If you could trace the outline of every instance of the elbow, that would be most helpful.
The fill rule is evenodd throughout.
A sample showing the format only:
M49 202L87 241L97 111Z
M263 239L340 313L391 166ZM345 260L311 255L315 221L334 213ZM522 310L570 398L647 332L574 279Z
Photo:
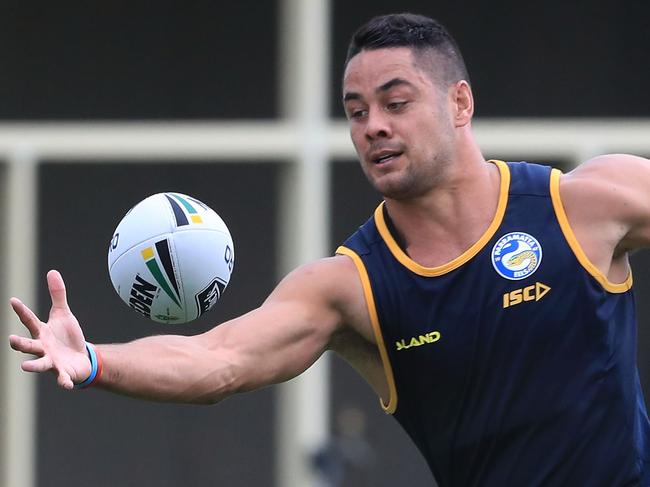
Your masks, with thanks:
M215 405L226 399L237 392L235 388L225 387L223 385L218 388L203 389L192 394L188 395L189 399L188 403L199 405Z
M215 405L219 403L238 392L240 392L238 388L230 384L221 384L220 387L207 391L206 393L198 396L192 401L194 404L207 405Z
M204 369L205 373L200 378L194 389L196 394L192 394L192 403L206 405L214 405L235 394L244 390L243 374L236 365L235 361L226 359L222 356L217 364L212 364Z
M228 397L228 395L221 395L212 393L194 398L190 404L211 406L219 403Z

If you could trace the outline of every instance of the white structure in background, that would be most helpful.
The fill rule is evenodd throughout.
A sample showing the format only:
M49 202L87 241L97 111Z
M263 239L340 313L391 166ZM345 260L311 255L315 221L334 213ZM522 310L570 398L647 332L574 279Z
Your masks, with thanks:
M329 165L331 161L355 159L345 122L330 120L327 113L329 74L329 2L325 0L283 0L281 8L282 118L277 121L260 122L170 123L54 123L0 124L0 160L6 160L1 217L6 229L0 241L3 294L0 301L6 303L10 293L34 304L36 299L36 259L39 245L36 240L37 174L39 162L127 161L137 164L142 161L174 162L191 159L235 162L287 160L281 180L280 222L294 222L291 228L281 228L278 259L283 273L302 263L325 255L329 239ZM596 154L608 152L627 152L650 155L650 121L638 120L479 120L473 124L485 155L506 158L511 155L551 161L555 158L576 164ZM309 465L309 454L328 440L329 422L328 362L322 359L304 375L280 387L278 414L277 475L275 484L279 487L315 487L318 483ZM21 357L0 340L0 487L35 487L35 378L20 371ZM8 306L3 304L0 325L2 338L21 329Z

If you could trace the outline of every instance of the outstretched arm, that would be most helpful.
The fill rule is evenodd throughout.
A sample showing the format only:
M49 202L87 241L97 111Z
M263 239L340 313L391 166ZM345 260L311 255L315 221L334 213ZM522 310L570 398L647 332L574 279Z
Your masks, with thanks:
M287 380L303 372L330 346L331 340L346 320L347 301L357 290L356 276L350 274L348 263L341 257L334 257L301 267L286 277L260 307L242 316L222 324L203 334L191 337L179 336L159 336L144 338L126 344L97 346L104 362L104 373L98 385L120 393L153 400L181 402L214 403L236 392L251 390L269 384ZM25 353L35 354L37 358L25 361L22 369L32 372L55 371L61 386L68 389L87 378L90 372L90 365L85 351L82 331L67 305L63 281L59 273L53 270L48 275L48 283L53 303L49 321L43 324L24 304L14 299L11 304L33 338L14 336L9 337L12 348Z

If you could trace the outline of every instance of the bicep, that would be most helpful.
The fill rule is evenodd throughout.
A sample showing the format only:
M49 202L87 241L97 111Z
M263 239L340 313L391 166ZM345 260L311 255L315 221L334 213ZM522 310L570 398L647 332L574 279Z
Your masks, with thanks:
M329 291L331 276L326 275L329 270L327 266L318 273L319 263L298 270L286 277L260 307L242 316L218 326L197 338L217 357L226 358L232 369L237 391L247 391L270 384L286 381L300 374L315 362L328 347L331 339L341 323L341 315Z

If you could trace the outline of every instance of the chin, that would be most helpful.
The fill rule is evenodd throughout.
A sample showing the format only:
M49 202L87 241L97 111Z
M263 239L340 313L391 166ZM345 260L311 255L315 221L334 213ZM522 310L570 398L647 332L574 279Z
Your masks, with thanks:
M364 165L362 167L367 178L376 191L386 198L396 200L404 200L417 197L427 192L429 185L427 183L427 176L405 168L395 168L382 174L381 172L373 172L373 166L369 167Z
M396 200L404 200L418 196L421 192L416 184L412 182L407 182L402 179L396 180L385 180L389 178L382 178L373 182L373 187L386 198Z

